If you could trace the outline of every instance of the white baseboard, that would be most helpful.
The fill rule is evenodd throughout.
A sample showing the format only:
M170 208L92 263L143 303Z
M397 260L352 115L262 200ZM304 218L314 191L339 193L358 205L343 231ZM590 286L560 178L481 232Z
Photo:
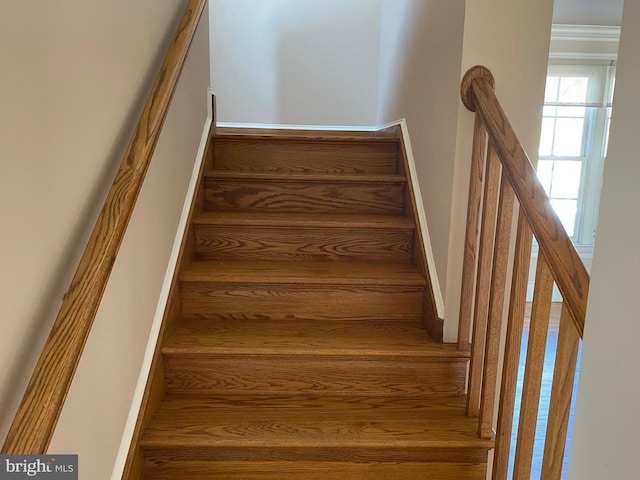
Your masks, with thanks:
M304 125L282 124L233 123L231 122L217 122L215 126L223 128L240 128L268 129L315 130L344 131L371 131L371 132L380 130L381 128L377 126L347 126L325 125Z

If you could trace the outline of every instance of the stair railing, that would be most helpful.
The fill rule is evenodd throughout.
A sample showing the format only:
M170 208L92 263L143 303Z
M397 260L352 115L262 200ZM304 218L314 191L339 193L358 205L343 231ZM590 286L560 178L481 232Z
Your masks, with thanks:
M529 270L533 235L539 246L521 405L515 450L513 479L530 479L546 342L554 282L563 298L553 379L548 414L541 479L561 479L579 342L583 334L589 284L589 276L570 239L554 211L529 159L511 126L494 92L494 80L490 70L478 65L466 72L461 85L462 101L467 108L476 113L469 190L467 227L465 243L458 343L460 349L471 349L467 404L467 415L478 418L478 433L483 439L496 435L492 479L507 479ZM512 268L510 296L507 309L506 342L501 353L501 332L505 315L505 293L509 268ZM510 265L509 255L513 223L517 220L515 254ZM502 352L503 358L500 386L498 388L499 360ZM497 428L493 430L497 399Z
M2 454L45 454L51 439L110 275L111 271L153 154L190 46L206 4L208 0L190 0L186 6L174 38L166 54L97 221L36 366L2 448Z

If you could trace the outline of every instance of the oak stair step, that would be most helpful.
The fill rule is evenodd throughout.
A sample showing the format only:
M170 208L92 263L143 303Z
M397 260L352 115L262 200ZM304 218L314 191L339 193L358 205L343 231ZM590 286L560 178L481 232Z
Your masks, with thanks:
M269 319L273 320L290 319L313 319L321 321L332 319L358 319L417 320L422 317L422 304L426 280L409 264L376 264L356 262L345 263L337 262L231 261L206 260L195 262L182 272L180 285L182 305L182 313L185 318L202 318Z
M464 398L450 399L392 396L387 397L313 396L247 396L227 395L187 398L169 395L161 404L140 442L147 459L162 458L166 460L174 458L184 461L210 460L261 461L324 460L393 462L397 461L424 462L486 461L487 449L493 446L493 441L480 439L476 432L477 420L466 416L464 412Z
M402 216L378 215L359 215L299 214L272 212L204 212L193 219L196 259L313 260L391 260L408 263L412 257L415 227L412 221Z
M284 356L297 355L324 355L361 357L366 356L388 357L415 358L468 360L470 352L458 350L454 344L438 344L431 339L419 322L359 321L346 322L336 321L317 322L310 320L292 320L266 323L260 320L222 320L214 322L204 322L200 320L187 320L181 322L170 335L161 350L166 354L217 354L280 355Z
M187 478L191 480L297 480L301 479L310 480L370 480L374 479L395 480L414 480L435 479L458 480L486 480L486 465L480 462L463 464L446 462L338 462L306 461L215 461L197 460L187 461L162 458L153 458L146 461L145 465L146 479L161 480L174 480L178 478Z
M354 262L346 263L315 261L302 262L233 260L206 260L194 262L181 274L181 283L209 283L276 284L326 285L409 286L424 287L427 281L410 263L384 263Z
M213 153L216 170L300 172L339 173L396 173L399 142L398 137L384 136L362 135L356 132L298 132L290 133L280 131L257 134L246 133L218 134L213 138Z
M182 322L167 340L162 350L165 360L165 377L168 392L192 395L234 393L266 393L272 395L329 393L359 395L420 395L454 396L464 394L467 354L452 347L436 344L428 337L418 322L349 322L331 321L321 322L300 320L276 322L227 320L211 322L193 320Z
M407 179L401 175L359 175L268 173L238 172L232 171L226 172L213 170L205 173L205 209L210 210L237 211L270 211L313 214L320 213L402 215L404 211L404 193Z
M412 197L397 129L378 132L330 132L218 128L213 136L193 211L167 321L156 354L150 404L135 446L136 480L203 479L258 480L403 479L484 480L488 453L494 441L479 438L476 419L465 415L465 385L469 353L431 340L425 329L433 311Z
M351 228L358 229L362 228L373 229L392 229L415 230L415 226L412 220L404 216L392 215L333 214L305 213L257 212L207 211L197 215L191 223L198 226L273 226L305 228Z

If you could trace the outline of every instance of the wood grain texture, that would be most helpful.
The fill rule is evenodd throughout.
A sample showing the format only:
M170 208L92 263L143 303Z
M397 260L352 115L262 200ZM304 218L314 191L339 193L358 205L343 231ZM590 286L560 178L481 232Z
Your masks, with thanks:
M356 319L397 320L420 320L422 312L421 304L424 287L356 286L341 285L337 286L316 285L310 286L267 284L220 284L190 283L182 282L181 287L182 291L183 313L186 318L218 319L222 318L275 320L288 319L315 319L321 321L329 319L351 320Z
M416 480L425 478L455 480L485 480L486 464L480 463L461 464L446 462L386 462L376 461L366 462L272 461L267 462L251 461L222 462L210 461L175 461L158 459L148 461L146 466L147 478L158 480L173 480L177 478L188 478L192 480L209 480L213 478L220 480L290 480L303 478L309 480L329 480L333 479L366 480L376 479L395 480Z
M327 479L328 469L335 468L335 474L358 479L370 474L401 478L445 475L449 478L481 478L492 441L479 438L465 412L464 390L469 352L434 342L423 328L429 284L424 252L417 252L415 206L407 186L407 166L400 162L388 173L286 172L282 164L272 171L210 171L204 176L202 206L208 210L195 217L188 237L194 261L183 263L179 277L182 317L163 338L161 348L166 397L147 426L136 448L144 454L144 478L250 478L254 475L275 478L307 476ZM255 202L265 184L268 189L311 189L296 199L273 196L265 202ZM249 190L244 200L230 189L214 207L206 196L235 182ZM290 133L280 148L309 142L308 134ZM323 146L333 150L336 139L321 138L311 149L316 156ZM392 142L388 136L376 146L398 146L397 131ZM357 172L368 170L365 157L358 160ZM245 138L228 138L250 143L259 132L253 132ZM360 136L355 143L371 149L371 142ZM281 212L269 205L272 200L285 206ZM328 211L316 212L316 204L330 205ZM233 206L249 198L250 208ZM212 166L221 154L210 155ZM302 211L290 210L297 201ZM265 142L278 143L272 138L260 138ZM395 205L391 211L378 205ZM365 204L368 211L355 213ZM351 151L351 144L338 157Z
M454 464L487 464L487 447L478 447L474 442L464 447L434 447L426 448L405 446L397 448L390 444L383 452L395 462L448 462ZM299 462L309 455L308 449L292 447L270 447L265 445L261 447L241 448L219 446L215 448L215 461L247 461L247 456L250 455L250 461L294 461ZM364 463L381 461L380 451L376 449L360 448L356 445L349 448L332 449L326 448L315 450L313 454L314 461L331 462L353 462ZM145 458L155 461L161 460L165 462L182 461L211 461L212 457L211 449L206 447L168 448L147 446L145 448Z
M478 242L482 201L482 192L487 144L487 135L479 116L475 116L475 121L468 195L467 220L466 227L460 303L458 334L458 348L465 350L470 349L471 329L474 299L474 290L476 277Z
M206 207L211 210L238 211L264 211L296 213L309 213L402 215L404 211L402 198L406 180L400 176L371 176L367 177L295 175L239 174L235 173L227 175L209 173L206 179Z
M491 282L493 251L495 242L496 220L500 179L500 165L495 150L489 148L487 160L483 199L480 245L476 285L473 330L473 339L471 349L471 358L469 370L469 380L467 402L467 414L475 417L479 415L487 329L489 309L489 299L490 291L486 288Z
M317 261L295 262L232 260L210 260L192 263L180 276L183 283L224 283L254 284L305 285L386 286L413 286L424 287L426 281L411 264L378 262L350 262L346 263Z
M197 259L307 260L318 260L339 261L343 260L366 261L392 261L409 264L413 250L414 224L404 217L378 216L371 220L365 215L344 215L274 214L246 216L235 212L226 212L222 215L216 215L217 211L207 213L194 223Z
M345 320L370 318L411 320L420 318L425 281L410 264L307 262L204 261L194 263L181 274L183 313L187 318L224 318L285 319L289 318L322 319L340 318Z
M311 133L295 135L278 133L277 135L217 135L214 139L215 169L222 170L261 172L274 171L279 172L353 173L394 174L397 170L398 138L384 137L339 136L327 133Z
M105 288L159 136L166 114L199 20L207 0L190 0L186 7L175 36L166 55L108 195L59 312L2 448L2 454L45 454L51 438Z
M351 356L319 355L212 355L179 353L175 355L165 354L167 392L194 396L228 394L267 395L316 394L357 396L364 395L396 396L401 395L430 396L455 396L464 394L465 361L452 359L443 360L415 357L407 362L407 357L369 356L362 355L360 359L355 359Z
M553 278L545 257L539 252L537 267L531 316L521 403L513 478L517 480L529 479L531 474L532 458L536 429L547 336L549 324L553 285Z
M499 154L505 173L509 177L523 212L527 217L541 250L548 258L554 278L567 306L570 310L580 336L583 335L589 286L589 275L577 252L554 210L543 188L539 182L535 171L496 97L491 84L486 79L480 78L472 81L469 88L473 91L473 98L477 113L481 116L492 143Z
M508 179L518 199L523 217L519 222L519 231L531 230L539 245L538 265L530 334L527 355L515 457L514 479L526 479L530 478L543 363L545 359L545 344L547 336L552 289L555 281L564 299L563 353L558 352L554 374L555 386L550 400L548 427L544 445L545 455L542 470L542 478L559 479L561 475L578 345L583 333L589 285L589 276L572 243L555 212L531 164L494 93L494 82L490 70L477 65L466 73L461 86L462 101L468 109L476 112L476 118L487 131L490 145L495 149L503 167L503 176ZM502 389L499 410L497 438L493 472L493 479L506 479L508 474L509 451L517 375L520 338L522 334L521 318L526 287L525 275L518 274L519 269L526 271L527 260L519 258L522 253L519 249L516 255L505 360ZM468 311L468 306L461 304L461 313ZM524 227L523 218L527 221L528 227ZM527 257L531 249L527 246Z
M409 362L411 358L455 359L466 360L469 352L460 352L452 345L440 345L432 340L418 321L407 322L369 321L349 321L282 320L278 322L266 322L262 320L250 320L220 319L213 322L198 320L184 320L164 342L163 352L167 354L236 354L277 355L333 355L347 357L360 357L364 355L373 355L381 357L405 357Z
M507 480L511 445L512 428L514 413L524 320L526 308L526 299L532 243L532 234L526 219L523 215L519 214L515 249L508 318L498 413L492 476L492 480Z
M391 460L389 446L412 448L489 448L494 443L477 438L473 420L462 415L464 403L450 401L446 403L426 402L420 398L404 398L400 396L388 399L372 396L355 399L348 397L256 397L246 405L241 397L221 396L206 399L167 399L144 436L142 446L146 448L210 449L214 459L216 448L244 448L251 460L251 447L259 448L267 444L277 448L297 449L300 460L314 460L320 450L357 449L377 450L381 460Z
M507 180L503 176L501 183L497 219L497 228L493 262L493 269L491 277L487 334L485 353L479 421L479 433L482 438L491 438L493 434L493 421L494 417L501 335L504 312L504 303L507 275L509 250L510 246L514 203L514 194Z
M574 327L569 309L563 306L560 321L551 395L541 478L548 480L560 480L562 471L569 420L572 396L580 337Z

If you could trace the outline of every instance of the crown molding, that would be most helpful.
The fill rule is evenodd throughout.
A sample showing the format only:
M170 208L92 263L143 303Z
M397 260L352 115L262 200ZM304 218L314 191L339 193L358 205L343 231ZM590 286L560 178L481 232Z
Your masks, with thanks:
M555 60L580 60L591 61L614 62L617 60L617 53L592 53L570 52L553 51L549 53L549 58Z
M551 40L556 40L598 42L604 42L619 43L621 27L617 26L603 26L581 25L552 24Z

